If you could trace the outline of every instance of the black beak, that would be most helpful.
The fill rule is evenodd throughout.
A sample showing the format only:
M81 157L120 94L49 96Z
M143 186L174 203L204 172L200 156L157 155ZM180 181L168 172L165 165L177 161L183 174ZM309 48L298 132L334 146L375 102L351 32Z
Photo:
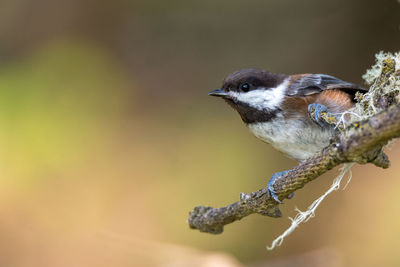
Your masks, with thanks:
M221 97L225 97L229 94L222 89L218 89L213 91L212 91L207 95Z

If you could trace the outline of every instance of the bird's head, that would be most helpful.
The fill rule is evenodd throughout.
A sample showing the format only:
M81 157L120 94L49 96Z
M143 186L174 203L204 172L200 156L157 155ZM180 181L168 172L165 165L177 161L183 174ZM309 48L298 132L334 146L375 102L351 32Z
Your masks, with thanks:
M285 92L289 81L288 76L280 74L274 74L267 71L256 69L243 69L228 75L224 81L222 87L209 93L209 95L223 98L229 104L236 110L239 112L244 122L248 123L265 120L275 114L283 100L285 96Z

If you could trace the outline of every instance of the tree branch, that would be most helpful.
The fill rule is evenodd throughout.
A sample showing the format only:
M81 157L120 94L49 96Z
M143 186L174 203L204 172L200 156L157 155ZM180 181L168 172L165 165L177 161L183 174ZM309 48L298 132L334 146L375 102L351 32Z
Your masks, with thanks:
M313 157L301 163L276 180L273 187L280 200L282 200L286 198L309 182L315 179L324 173L338 165L348 162L356 162L361 164L372 163L379 167L385 168L389 168L389 161L386 155L382 151L382 147L394 138L400 137L400 105L393 105L387 109L373 116L368 119L354 124L336 137L331 144ZM266 187L250 194L246 194L242 193L239 201L224 207L216 208L200 206L196 207L190 212L188 221L190 228L214 234L222 233L224 225L228 224L241 219L251 214L256 213L273 217L280 217L281 215L278 205L271 197Z

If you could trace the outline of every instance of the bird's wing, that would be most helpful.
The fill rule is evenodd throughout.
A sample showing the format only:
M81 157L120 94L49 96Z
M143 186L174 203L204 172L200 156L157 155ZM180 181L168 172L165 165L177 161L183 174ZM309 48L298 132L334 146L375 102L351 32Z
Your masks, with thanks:
M305 96L313 94L318 93L325 90L339 89L344 91L353 95L358 91L362 92L366 92L368 90L358 85L343 81L335 77L327 75L321 74L308 74L304 75L300 75L292 80L288 87L287 94L289 96Z

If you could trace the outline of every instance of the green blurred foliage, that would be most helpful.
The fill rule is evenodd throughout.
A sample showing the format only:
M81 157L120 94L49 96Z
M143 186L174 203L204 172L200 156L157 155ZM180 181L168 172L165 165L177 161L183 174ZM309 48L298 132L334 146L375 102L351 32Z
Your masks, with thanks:
M49 168L56 168L65 167L74 162L81 161L88 157L93 151L108 135L109 127L122 111L127 98L126 90L128 79L124 78L115 62L94 46L77 44L65 42L58 42L47 45L30 57L4 67L0 71L0 109L1 123L3 130L3 143L4 163L9 172L17 171L15 178L38 178L34 174ZM20 177L17 172L22 172ZM129 101L133 103L133 97Z

